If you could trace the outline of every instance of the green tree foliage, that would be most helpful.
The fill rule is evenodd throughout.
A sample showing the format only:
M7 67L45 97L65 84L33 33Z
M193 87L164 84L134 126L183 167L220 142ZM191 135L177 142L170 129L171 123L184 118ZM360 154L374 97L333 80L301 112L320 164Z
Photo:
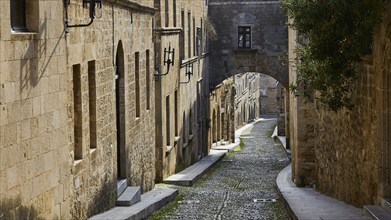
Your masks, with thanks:
M299 39L303 39L300 46L297 49L298 61L297 65L298 79L297 84L293 87L297 88L304 87L307 92L318 91L318 98L330 109L336 111L343 107L352 108L352 104L351 95L358 75L355 69L355 65L360 61L362 56L366 55L371 53L371 49L373 30L374 26L380 19L380 14L382 6L382 0L282 0L282 7L287 16L293 19L291 26L299 32Z

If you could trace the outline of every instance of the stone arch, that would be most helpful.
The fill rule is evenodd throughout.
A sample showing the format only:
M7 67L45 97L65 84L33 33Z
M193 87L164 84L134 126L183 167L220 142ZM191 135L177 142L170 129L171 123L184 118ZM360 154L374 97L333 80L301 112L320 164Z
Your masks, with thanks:
M279 1L269 2L260 5L258 1L246 2L237 1L230 4L217 2L210 6L209 10L211 21L215 25L217 36L215 40L210 43L210 86L214 88L226 79L239 73L252 72L259 72L270 76L278 80L283 86L287 88L289 83L288 78L288 67L286 58L288 50L288 30L286 24L288 18L282 13ZM240 48L238 43L240 26L251 26L251 48Z
M126 120L125 115L125 59L123 46L121 39L118 43L117 48L115 64L116 75L115 78L116 114L116 122L117 144L117 175L119 179L126 179L127 168L126 163L126 158L125 123Z

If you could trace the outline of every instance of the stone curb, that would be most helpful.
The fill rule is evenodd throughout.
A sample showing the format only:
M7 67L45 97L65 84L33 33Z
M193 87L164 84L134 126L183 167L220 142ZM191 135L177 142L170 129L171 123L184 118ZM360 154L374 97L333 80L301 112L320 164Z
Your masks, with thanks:
M223 158L224 158L227 153L227 151L223 150L211 150L210 154L191 166L182 171L167 178L163 180L163 183L170 184L186 186L191 186L207 172L219 161Z
M283 200L284 205L291 219L298 220L326 219L329 220L368 220L371 218L364 216L362 210L331 197L329 197L318 192L311 188L300 188L295 186L291 179L291 163L280 172L276 180L277 190Z

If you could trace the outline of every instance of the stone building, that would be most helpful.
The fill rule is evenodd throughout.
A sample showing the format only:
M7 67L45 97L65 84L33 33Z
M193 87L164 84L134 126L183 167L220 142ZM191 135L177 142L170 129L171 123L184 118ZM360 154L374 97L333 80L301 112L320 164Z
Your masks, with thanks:
M208 153L207 144L206 122L207 118L207 96L209 92L208 71L208 61L206 43L206 34L204 30L204 24L207 14L207 1L201 0L155 0L154 5L158 10L155 16L156 21L155 50L155 72L158 74L155 78L156 127L156 181L160 182L166 177L187 167Z
M93 7L89 4L83 5L81 1L25 1L0 1L1 8L0 15L1 24L0 33L1 134L0 149L0 181L1 215L6 219L18 218L73 219L85 218L114 206L117 195L117 181L122 179L125 185L140 186L143 192L154 188L155 174L155 116L153 67L154 53L153 33L155 8L152 0L120 1L106 1Z
M53 218L71 218L72 201L71 188L73 182L70 171L72 166L71 147L73 149L72 138L71 110L68 105L71 101L69 84L70 80L67 70L67 54L63 15L63 1L43 1L39 2L26 1L25 9L19 6L20 1L12 1L6 0L0 2L0 115L0 212L3 219Z
M215 145L222 145L228 143L233 143L235 140L235 97L237 89L232 78L231 78L224 81L214 89L211 93L209 97L210 106L208 127L209 131L209 137L208 146L212 147Z
M280 109L279 108L280 106L277 99L281 94L278 94L278 86L282 84L273 78L269 76L264 74L260 74L259 86L260 92L260 114L276 116Z
M66 36L68 59L68 76L72 83L68 86L73 89L69 94L72 101L69 106L73 113L71 120L73 127L73 137L74 147L73 154L71 195L73 203L72 214L74 218L84 218L108 208L114 205L117 196L122 193L123 188L117 188L117 182L130 186L140 186L142 191L148 191L154 187L155 171L154 159L155 155L155 118L153 66L154 55L153 30L155 9L152 1L140 0L136 1L108 1L96 6L95 19L89 27L68 27ZM84 9L81 2L73 2L65 8L69 25L75 25L84 24L88 22L84 17L88 17L88 10Z
M280 57L286 56L288 46L286 20L280 9L280 3L277 1L258 0L245 2L237 0L209 0L209 15L211 22L216 28L216 37L210 41L210 86L212 90L218 87L220 83L229 78L233 77L236 87L235 108L235 126L238 127L258 117L261 113L272 114L277 114L278 110L276 82L285 87L288 87L288 71L287 67ZM281 116L285 117L286 113Z
M237 74L243 74L249 72L253 72L265 74L272 77L282 83L285 87L288 86L288 70L281 58L286 56L288 43L287 36L286 18L281 11L279 1L257 0L244 2L239 0L209 0L209 17L216 30L217 37L210 41L210 84L212 88L218 85L224 80Z
M261 112L261 96L262 92L261 87L261 77L259 73L252 73L248 72L250 73L246 73L235 75L233 79L236 88L235 105L235 124L237 128L242 126L256 119L260 116ZM276 99L276 97L273 98Z
M359 207L370 204L382 204L385 199L391 198L390 152L391 144L391 132L390 128L391 118L390 112L391 54L391 2L384 2L384 12L380 23L375 27L373 41L373 50L371 55L363 58L362 62L357 67L359 74L356 89L353 96L356 107L352 110L341 110L337 112L328 111L315 101L298 96L290 95L289 134L292 151L292 176L297 186L315 185L319 191ZM289 34L290 44L290 60L295 61L294 49L296 45L295 40L298 34L291 29ZM290 65L290 82L295 82L296 78L295 66Z

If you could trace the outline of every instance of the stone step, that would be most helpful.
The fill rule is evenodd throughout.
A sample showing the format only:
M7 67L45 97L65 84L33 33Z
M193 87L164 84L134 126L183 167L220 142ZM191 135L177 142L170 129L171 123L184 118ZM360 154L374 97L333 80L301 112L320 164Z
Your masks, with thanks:
M382 207L387 213L391 215L391 199L382 199L381 204Z
M127 180L125 179L120 179L118 180L117 181L117 198L119 198L122 193L126 190L127 186Z
M369 217L376 220L391 220L391 215L386 212L382 207L373 205L366 205L368 206L364 206L364 214Z
M92 220L108 220L106 219L115 220L124 220L122 219L133 220L146 219L148 216L168 203L174 200L178 194L178 190L174 189L164 188L157 188L145 193L141 197L141 201L129 207L123 207L117 206L105 212L90 218Z
M141 188L139 187L127 187L117 200L116 203L117 206L131 206L141 201Z

